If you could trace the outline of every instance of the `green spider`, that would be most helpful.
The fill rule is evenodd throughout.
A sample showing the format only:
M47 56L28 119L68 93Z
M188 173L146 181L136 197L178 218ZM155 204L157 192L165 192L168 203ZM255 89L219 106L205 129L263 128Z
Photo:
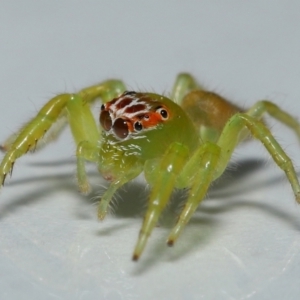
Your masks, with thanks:
M12 172L15 161L27 152L41 147L42 141L49 142L57 136L68 122L76 145L78 187L81 192L87 193L90 189L85 169L85 160L96 163L99 171L110 184L99 203L98 216L100 220L104 219L108 211L109 205L116 190L139 175L144 171L145 178L151 189L148 206L133 255L133 260L138 260L144 249L149 237L169 199L173 189L189 189L187 199L178 219L167 240L168 245L172 246L204 197L211 183L223 173L228 164L234 150L239 143L249 137L249 133L263 144L275 162L285 173L291 185L297 202L300 203L300 187L292 162L261 120L264 113L268 113L275 118L293 129L300 138L300 125L292 116L269 101L259 101L247 111L241 110L217 94L203 89L190 74L178 74L170 99L159 94L127 91L123 83L117 80L110 80L84 89L75 94L62 94L53 98L39 111L37 115L19 131L8 138L0 148L6 152L0 166L0 183L4 184L6 175ZM89 107L99 97L102 101L100 116L101 131L100 132Z

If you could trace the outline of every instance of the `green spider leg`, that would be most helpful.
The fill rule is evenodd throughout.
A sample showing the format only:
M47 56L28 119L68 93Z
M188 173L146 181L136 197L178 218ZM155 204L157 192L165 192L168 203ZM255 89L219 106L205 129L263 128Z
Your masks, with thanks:
M144 222L140 231L139 238L133 254L133 260L137 260L142 252L151 233L158 220L158 219L166 205L174 188L176 178L180 172L188 158L189 152L186 146L179 143L172 143L169 147L159 161L157 159L146 161L144 170L146 179L152 188L148 204L148 208L144 218Z
M204 90L204 89L194 78L194 77L187 73L180 73L177 77L174 84L171 95L171 99L176 103L179 105L181 105L183 99L187 92L193 90Z
M261 100L254 104L247 112L247 114L257 119L261 119L265 113L267 113L271 116L287 126L294 130L300 140L300 125L298 121L288 113L283 110L275 104L267 100Z
M109 80L102 83L84 89L75 94L62 94L55 97L48 101L33 119L26 124L16 133L12 135L7 139L1 149L7 151L0 166L0 183L4 184L7 174L12 172L15 161L29 151L34 151L38 146L39 141L50 132L51 138L46 138L46 143L51 141L56 138L64 127L65 123L69 123L73 137L75 141L77 149L76 153L77 157L77 173L79 188L81 192L87 192L89 188L82 159L97 161L97 154L99 147L98 141L99 139L99 131L90 109L90 105L96 99L100 97L104 103L121 94L125 90L125 86L121 81L113 80ZM56 128L57 123L61 123Z
M124 172L119 173L117 178L114 179L110 184L105 192L101 197L101 200L98 205L98 218L99 220L103 220L106 216L108 212L109 208L109 205L116 191L126 183L130 181L136 177L143 171L143 167L140 163L138 159L137 161L132 161L132 163L131 164L126 166L124 170Z
M169 148L164 155L159 161L154 160L154 166L150 166L151 162L148 161L148 168L145 168L145 177L152 187L148 207L134 252L133 256L133 260L138 260L154 227L157 223L158 219L169 200L174 187L181 188L190 187L189 197L186 203L186 207L191 203L195 210L201 200L205 195L207 189L211 183L216 165L220 155L220 151L219 147L211 143L206 143L199 148L189 160L189 151L184 145L177 143L173 143ZM181 219L185 218L187 223L190 216L187 215ZM171 240L168 245L172 245Z
M202 200L210 183L221 175L227 166L232 155L232 153L239 142L239 136L240 132L247 128L253 136L263 144L270 154L275 162L285 173L291 185L297 202L300 203L300 188L296 172L290 159L272 135L268 128L260 121L246 114L241 113L235 115L229 120L222 133L216 145L220 151L218 158L217 166L213 164L210 158L206 163L210 163L209 171L207 170L210 181L205 186L203 183L203 177L197 177L196 186L204 185L198 192L199 194L195 197L192 189L190 193L184 208L179 217L178 221L168 238L167 242L169 245L173 245L182 230ZM208 152L212 152L212 148L209 148ZM203 176L207 176L204 173ZM204 177L206 182L207 179Z
M287 126L294 130L300 140L300 125L298 121L292 116L270 101L266 100L261 100L254 104L246 113L251 116L257 119L261 120L263 116L266 112L271 116ZM181 105L185 97L189 97L188 92L197 90L200 91L205 91L205 88L201 84L197 83L193 76L186 73L182 73L177 76L171 95L171 99L175 102Z

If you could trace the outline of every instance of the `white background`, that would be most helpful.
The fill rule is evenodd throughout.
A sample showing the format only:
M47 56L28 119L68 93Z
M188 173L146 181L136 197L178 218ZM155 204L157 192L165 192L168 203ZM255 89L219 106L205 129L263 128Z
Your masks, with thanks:
M74 147L68 129L57 143L34 155L22 158L16 164L12 178L1 192L0 211L0 299L259 299L297 299L300 291L300 208L295 203L289 184L258 142L252 142L241 146L234 156L234 166L210 192L209 197L197 211L173 249L165 246L165 240L176 217L176 204L183 200L181 194L174 195L175 201L153 233L145 251L138 263L131 262L131 256L141 223L147 195L144 182L137 180L118 193L118 204L114 214L101 223L96 220L96 196L102 192L106 184L91 165L90 175L95 191L87 197L78 194L75 179ZM109 78L119 78L125 81L130 89L168 93L177 74L183 71L192 73L207 86L231 99L240 106L250 106L258 99L269 98L296 116L300 114L300 1L211 1L26 1L1 1L0 18L0 136L2 141L37 112L43 103L60 92L74 92L81 88ZM298 171L300 162L299 143L291 131L278 123L271 121L273 132L294 161Z

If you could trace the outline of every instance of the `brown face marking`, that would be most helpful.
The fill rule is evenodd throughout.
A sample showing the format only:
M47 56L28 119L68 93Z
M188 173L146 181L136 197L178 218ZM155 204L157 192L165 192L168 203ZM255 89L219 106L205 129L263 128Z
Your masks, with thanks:
M147 93L138 93L131 91L129 92L125 92L120 96L101 106L100 123L104 130L114 135L118 140L123 140L132 135L137 134L145 130L149 130L154 129L169 118L169 114L168 109Z
M116 106L118 110L123 108L129 105L132 101L133 100L129 97L124 98L121 102L119 102Z
M130 106L125 109L125 113L129 114L145 110L147 108L146 105L142 104L138 104L136 105Z

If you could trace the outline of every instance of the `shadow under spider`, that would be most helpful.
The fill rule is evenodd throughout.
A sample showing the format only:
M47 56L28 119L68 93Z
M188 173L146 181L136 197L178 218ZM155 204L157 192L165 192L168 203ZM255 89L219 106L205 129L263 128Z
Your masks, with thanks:
M19 198L14 200L11 204L7 204L4 210L7 210L31 203L37 201L44 196L60 190L68 191L73 193L85 203L94 204L99 201L105 188L101 187L99 193L99 188L93 186L93 191L88 195L81 195L77 190L75 175L69 172L59 173L61 174L38 176L30 176L17 180L13 180L3 188L8 188L34 182L38 183L36 190ZM221 177L213 183L213 187L209 190L209 199L231 197L251 191L255 188L257 190L263 187L268 187L284 180L284 175L275 177L269 177L262 181L249 183L241 189L239 189L239 182L244 180L246 176L248 176L254 172L265 167L265 161L260 159L248 159L239 161L230 165ZM112 201L114 205L113 214L117 217L134 217L140 214L145 210L150 189L143 183L133 180L118 190ZM174 210L182 204L186 198L187 190L175 190L168 208L170 211ZM30 163L30 166L36 166L41 167L52 166L76 165L73 158L68 160L59 160L52 162L38 162ZM97 171L87 173L92 182L99 179L102 184L108 185ZM224 190L229 186L234 187L228 191ZM3 216L3 208L1 213ZM227 202L224 202L225 207ZM55 183L55 189L53 188Z
M204 228L195 235L191 236L186 232L185 236L180 238L176 246L176 252L172 251L171 261L178 259L200 247L212 237L212 230L206 228L212 228L217 231L218 225L217 220L207 215L213 215L226 212L236 208L247 207L253 209L263 210L267 214L280 219L300 231L300 224L299 220L287 213L270 205L263 203L252 202L251 200L239 202L237 199L228 199L228 201L219 201L218 206L210 207L204 204L215 198L219 199L231 197L241 194L245 195L246 192L274 185L285 179L284 175L269 177L262 181L256 182L251 181L246 187L239 188L239 183L254 172L264 168L266 161L258 159L246 159L230 165L220 180L216 181L209 193L210 196L207 202L201 205L190 221L185 230L190 226L197 226ZM14 180L5 188L14 187L33 182L39 183L34 191L19 196L10 203L4 204L0 212L0 218L24 205L36 202L45 196L61 190L70 192L85 205L87 204L94 205L97 200L100 200L99 190L94 187L94 191L88 196L82 195L78 192L74 175L70 172L65 172L57 175L31 176L18 180ZM116 197L117 203L114 216L118 218L134 218L138 216L142 217L146 207L147 201L147 197L150 191L143 183L134 181L127 184L122 188L118 190ZM163 216L160 220L160 226L169 229L174 225L177 216L178 208L185 202L186 191L180 190L173 193L171 201ZM138 274L152 266L157 259L158 255L168 250L167 244L159 242L154 245L153 251L148 251L136 270L134 274ZM59 160L54 162L40 163L36 162L29 165L43 167L52 166L75 165L75 160ZM117 224L114 226L110 226L98 229L96 235L106 235L124 228L124 224ZM87 174L94 182L96 178L100 182L104 181L99 173L94 171ZM81 211L76 214L77 218L82 219L87 218L85 214ZM235 187L229 191L224 190L229 185ZM182 238L186 239L184 243L179 243ZM97 209L95 206L95 215Z
M75 195L85 203L93 205L101 199L101 194L106 189L101 186L100 191L95 186L89 195L81 195L77 189L75 176L69 172L64 172L53 175L47 174L43 176L31 176L17 180L13 180L3 188L14 188L21 185L35 182L37 188L33 191L13 200L11 203L5 204L0 213L2 217L8 212L17 209L18 206L28 205L37 201L43 197L60 190L67 191ZM113 201L113 215L120 217L134 217L141 214L145 209L147 202L147 198L150 191L144 183L140 183L134 180L125 185L117 191ZM213 190L221 191L220 197L222 197L222 189L229 184L236 185L236 182L241 180L250 173L263 167L265 161L259 160L245 160L239 162L237 165L231 166L225 171L224 176L226 180L221 180L214 184ZM48 162L38 162L30 163L29 166L42 167L49 167L75 165L76 163L73 158L68 160L60 160ZM169 206L173 210L184 201L186 192L181 190L173 192L172 201ZM99 182L108 185L97 171L88 172L88 177L94 181L99 178ZM274 178L267 182L260 182L257 187L273 184L282 178ZM233 196L237 191L230 191L230 196ZM245 193L245 189L237 192ZM250 185L249 190L254 189ZM83 218L85 216L81 214Z

